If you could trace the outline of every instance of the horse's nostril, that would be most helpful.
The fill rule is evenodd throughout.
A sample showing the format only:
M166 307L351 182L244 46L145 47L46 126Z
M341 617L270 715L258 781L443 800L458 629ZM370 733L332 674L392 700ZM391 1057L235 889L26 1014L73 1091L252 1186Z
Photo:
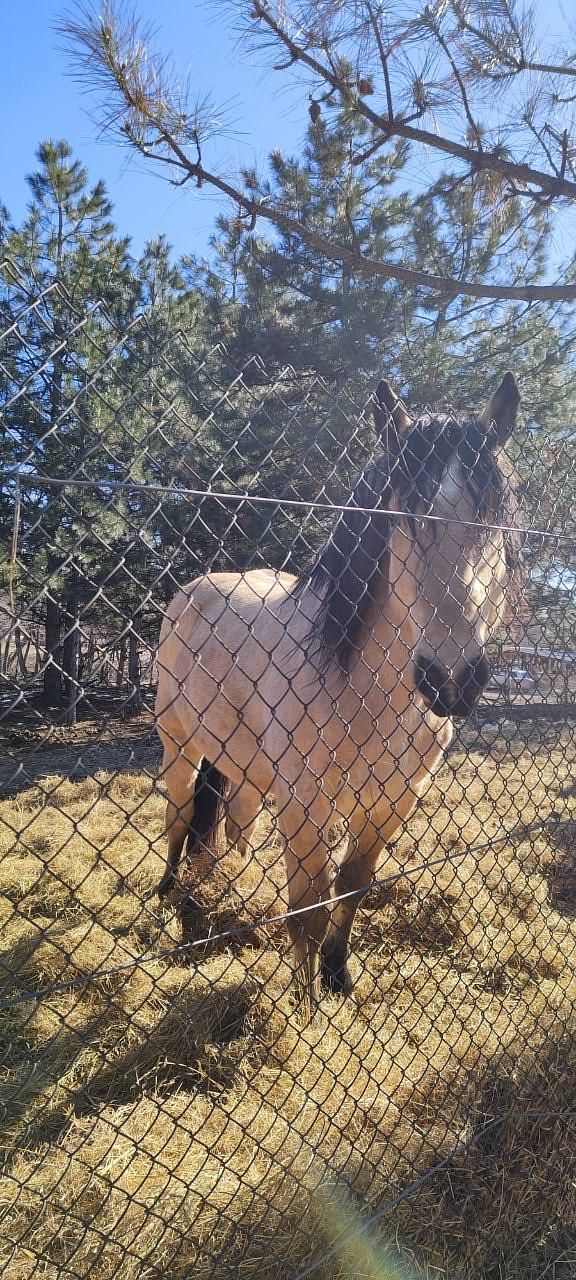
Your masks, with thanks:
M415 662L416 685L419 691L436 714L443 716L449 715L459 717L468 715L488 683L490 672L489 664L485 658L481 658L474 664L468 664L452 675L437 661L417 658Z
M438 692L449 683L450 677L447 671L438 663L433 660L427 662L422 659L417 659L416 666L418 676Z
M476 698L481 694L488 684L490 676L490 668L489 664L485 658L480 658L477 663L469 667L467 671L458 683L462 696L470 698Z

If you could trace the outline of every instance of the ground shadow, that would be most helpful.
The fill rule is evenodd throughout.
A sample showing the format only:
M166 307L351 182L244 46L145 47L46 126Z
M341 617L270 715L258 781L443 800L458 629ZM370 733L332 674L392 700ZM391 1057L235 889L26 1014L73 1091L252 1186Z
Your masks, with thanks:
M559 819L554 817L542 822L541 831L556 855L550 866L538 868L549 884L552 904L557 911L570 918L576 918L576 819L570 818ZM569 794L574 794L574 787L572 783Z
M237 1068L238 1054L226 1053L226 1047L243 1034L245 1019L254 1002L254 982L248 974L240 981L229 979L199 987L194 985L195 972L149 1027L142 1026L135 1035L134 1008L122 1005L122 991L132 974L120 975L113 989L98 985L99 1007L94 1008L94 993L89 1001L94 1012L79 1019L77 1028L69 1024L70 1004L63 1012L53 999L51 1008L56 1026L54 1034L35 1046L31 1032L38 1002L21 998L35 988L33 977L24 975L24 968L47 937L55 940L58 930L49 930L1 957L1 968L13 980L0 990L0 1001L13 999L16 1003L4 1011L4 1034L0 1033L0 1054L10 1069L12 1085L1 1106L8 1161L16 1159L22 1148L33 1150L43 1143L55 1141L70 1122L71 1113L76 1117L88 1116L99 1105L117 1106L139 1098L152 1087L155 1096L167 1096L184 1087L209 1093L231 1087ZM81 1081L74 1081L74 1068L88 1045L97 1046L101 1064ZM74 1083L57 1104L52 1103L54 1091L69 1074ZM78 1003L85 1000L85 987L78 986ZM45 1106L37 1107L42 1095L46 1095ZM22 975L15 989L13 975ZM155 997L146 992L146 1002Z
M118 771L139 769L150 766L156 774L162 754L151 708L146 706L137 716L126 715L126 701L121 692L97 689L89 692L78 712L78 722L72 726L64 725L64 708L46 707L38 691L2 691L0 699L0 797L15 795L50 776L59 775L78 782L91 777L99 770Z

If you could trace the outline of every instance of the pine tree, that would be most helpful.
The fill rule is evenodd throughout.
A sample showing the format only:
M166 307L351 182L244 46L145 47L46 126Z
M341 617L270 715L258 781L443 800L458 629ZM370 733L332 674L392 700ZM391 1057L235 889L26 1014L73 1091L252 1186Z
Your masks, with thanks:
M107 406L107 478L123 485L108 502L106 516L108 553L104 565L93 564L93 581L105 600L113 598L117 614L108 624L127 641L130 692L126 711L137 712L140 704L138 663L141 638L154 644L159 626L159 604L174 592L165 582L165 569L181 536L167 513L175 504L168 491L159 497L153 486L183 486L191 484L190 452L192 443L185 405L186 369L204 343L202 303L194 289L189 288L178 266L172 260L170 247L162 236L148 243L134 269L134 322L106 374L106 384L96 387L97 400ZM131 489L125 482L133 482L139 487Z
M20 342L13 371L16 386L25 387L10 412L10 465L62 479L76 472L94 443L82 393L92 363L98 358L91 342L92 319L90 309L103 301L113 314L123 314L131 289L128 239L118 237L111 216L111 207L102 181L90 186L85 168L73 156L68 142L42 142L37 153L38 167L28 178L31 197L27 216L21 227L7 226L4 252L12 265L4 275L5 285L10 287L11 307L21 307ZM43 689L48 702L58 702L62 694L62 670L73 680L77 660L80 583L79 567L67 567L67 557L79 527L84 523L82 496L73 495L63 504L57 491L28 488L21 537L34 572L36 595L43 598L46 658ZM64 652L62 634L70 636Z
M205 291L209 314L235 365L242 368L252 353L260 355L271 383L279 376L278 392L266 391L266 411L255 418L240 447L246 467L237 467L237 480L245 488L256 473L260 491L283 497L341 497L364 451L374 447L368 420L353 430L344 402L363 406L378 376L387 375L415 408L450 408L465 413L479 407L486 390L510 365L515 369L531 424L548 431L574 414L576 390L573 336L561 309L447 297L359 276L306 247L302 239L279 232L272 241L256 235L242 217L220 218L209 265L189 260L185 267ZM362 143L344 114L330 132L321 117L311 126L302 158L272 156L270 189L273 200L329 241L359 246L364 254L389 256L396 244L412 263L444 276L494 280L505 274L536 282L547 268L551 232L545 210L535 205L518 231L519 211L513 201L494 207L484 178L461 185L443 175L416 199L403 189L403 152L396 152L393 163L380 157L368 166L370 182L359 180L349 154ZM293 524L283 511L270 528L262 515L241 513L235 525L243 524L263 558L275 560L294 538ZM529 463L538 478L532 490L542 492L541 464L533 447ZM318 519L317 536L324 534L325 520ZM314 539L314 520L307 525Z
M279 230L273 239L251 231L245 218L220 216L211 245L213 257L207 266L190 259L188 265L204 288L215 325L238 363L248 353L258 352L269 372L288 363L296 369L313 370L330 381L342 384L362 371L376 369L384 345L391 351L402 329L401 295L397 287L382 280L371 282L355 277L350 265L339 265L290 234ZM362 125L343 116L329 129L321 117L309 128L302 157L271 153L270 178L266 190L286 211L327 239L335 239L350 249L386 254L393 246L409 210L409 200L399 187L404 161L403 148L372 163L360 179L351 161L352 153L366 135ZM244 174L246 184L256 186L256 175Z

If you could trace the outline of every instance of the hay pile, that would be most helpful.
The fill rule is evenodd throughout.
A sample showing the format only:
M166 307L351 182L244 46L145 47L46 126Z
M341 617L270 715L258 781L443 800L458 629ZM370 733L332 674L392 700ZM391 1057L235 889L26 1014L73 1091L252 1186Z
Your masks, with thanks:
M380 1221L384 1239L400 1241L406 1266L420 1274L485 1278L573 1277L576 1236L574 1181L576 1113L576 929L569 890L576 860L572 773L576 751L568 732L530 741L529 731L492 739L489 751L470 735L467 750L453 756L384 870L408 869L389 889L377 889L359 915L352 966L357 976L356 1003L325 998L320 1024L303 1030L294 1014L284 928L261 923L284 908L283 877L269 815L260 821L258 859L246 864L230 850L201 891L214 933L241 924L246 933L199 955L190 968L178 958L157 960L0 1012L4 1154L0 1188L0 1263L9 1279L194 1280L241 1275L247 1280L289 1280L328 1248L336 1252L313 1273L321 1278L377 1273L361 1245L342 1243L342 1226L353 1203L370 1213L443 1159L447 1163ZM124 772L72 782L56 775L0 803L1 998L161 951L178 938L177 926L154 898L163 852L163 798L145 772ZM481 853L467 853L509 825L544 823L540 835L521 834ZM437 868L409 872L449 849L459 857Z

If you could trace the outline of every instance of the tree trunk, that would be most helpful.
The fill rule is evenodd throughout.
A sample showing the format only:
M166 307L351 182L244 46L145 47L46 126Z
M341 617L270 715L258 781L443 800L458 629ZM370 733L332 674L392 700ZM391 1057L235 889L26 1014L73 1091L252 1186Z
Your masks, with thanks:
M92 674L94 664L96 647L95 644L94 632L90 631L89 635L86 659L86 679L89 680Z
M43 678L43 691L45 701L49 704L56 705L60 704L62 695L61 662L62 658L61 649L61 616L60 609L56 601L49 594L46 598L45 629L45 666Z
M120 640L116 677L116 687L119 688L122 686L126 661L127 645L127 640L125 636Z
M37 675L40 670L42 664L40 640L40 630L36 628L34 636L34 650L35 654L34 675Z
M141 684L141 673L139 643L139 636L131 629L128 638L128 666L129 696L124 709L126 715L130 716L139 714L142 709L142 701L140 688Z
M68 598L65 617L65 627L66 633L62 648L63 692L66 703L64 722L69 725L75 724L77 720L77 709L81 694L78 683L80 639L79 614L80 610L79 587L77 572L73 571L70 594Z
M27 677L26 654L24 653L20 628L17 625L14 632L14 637L16 653L17 669L24 680Z
M45 529L48 540L47 573L48 593L46 597L45 630L45 666L43 680L43 699L50 705L60 705L62 698L61 610L57 601L50 593L55 590L54 579L59 566L59 559L55 549L55 542L58 525L54 508ZM56 313L53 323L55 345L50 382L50 423L52 430L48 435L44 463L49 473L60 475L59 470L54 471L53 466L58 467L57 455L59 446L57 428L62 410L65 354L60 344L65 335L61 317ZM59 204L58 213L58 228L56 248L56 278L60 280L64 240L63 235L63 209Z

